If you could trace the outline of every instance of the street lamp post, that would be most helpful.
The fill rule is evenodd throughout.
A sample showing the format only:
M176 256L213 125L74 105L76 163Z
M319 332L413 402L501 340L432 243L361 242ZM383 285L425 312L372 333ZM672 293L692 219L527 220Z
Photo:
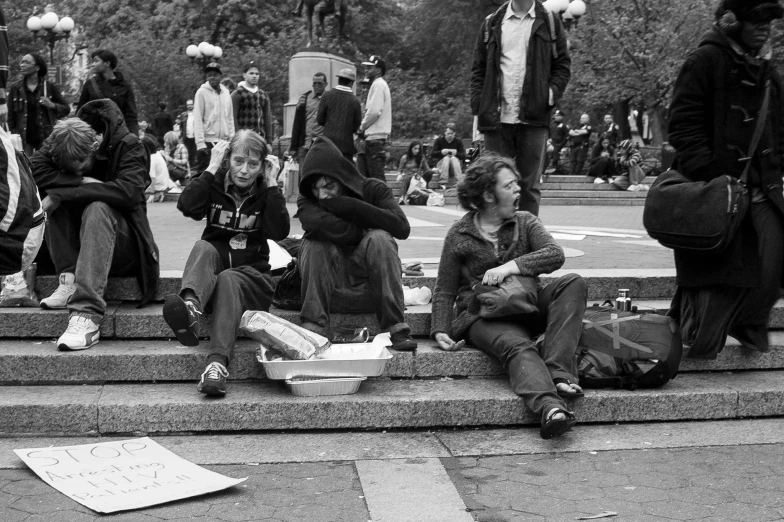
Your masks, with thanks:
M559 16L564 25L567 30L577 26L580 18L586 13L587 7L583 0L554 0L547 0L542 4L550 11Z
M195 63L197 63L202 71L204 80L206 81L206 73L205 68L211 61L220 59L222 56L222 49L218 46L213 45L206 42L202 42L197 45L192 44L187 47L185 51L186 55Z
M70 17L59 18L57 14L53 12L49 12L40 17L36 16L31 16L27 21L27 28L33 33L34 39L38 37L39 31L46 30L42 37L48 44L50 52L50 65L54 67L54 58L53 54L55 43L59 40L63 39L67 40L75 26L74 20Z

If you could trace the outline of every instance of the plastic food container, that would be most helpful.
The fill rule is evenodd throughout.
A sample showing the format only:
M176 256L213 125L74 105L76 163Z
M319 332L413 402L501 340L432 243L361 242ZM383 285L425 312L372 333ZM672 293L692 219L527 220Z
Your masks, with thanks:
M301 378L287 379L286 384L293 395L302 397L325 396L353 394L357 392L361 384L367 377L349 377L347 378L329 378L325 379L315 378Z

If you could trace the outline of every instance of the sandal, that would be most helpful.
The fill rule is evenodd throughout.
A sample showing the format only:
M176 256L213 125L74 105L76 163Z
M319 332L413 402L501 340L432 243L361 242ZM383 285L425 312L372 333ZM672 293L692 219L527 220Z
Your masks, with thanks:
M578 385L573 383L567 379L561 378L554 378L553 381L556 387L556 391L559 396L565 398L580 398L585 396L584 392L582 388ZM558 384L565 384L569 386L573 391L572 393L566 392L558 388Z
M559 437L572 429L576 422L576 417L574 413L568 411L558 407L553 407L546 413L543 412L542 424L540 430L540 436L544 439L550 439ZM565 418L554 418L561 413Z

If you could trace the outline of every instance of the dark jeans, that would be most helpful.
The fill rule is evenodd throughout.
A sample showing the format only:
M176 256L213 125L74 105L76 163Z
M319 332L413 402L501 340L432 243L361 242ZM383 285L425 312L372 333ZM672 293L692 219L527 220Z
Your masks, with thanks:
M588 149L582 146L573 146L570 151L571 173L573 175L581 175L583 170L584 165L588 154Z
M539 316L527 322L504 319L492 320L481 319L473 324L468 331L468 339L473 346L498 359L508 372L513 391L522 398L528 408L539 416L553 407L567 409L564 400L558 396L553 380L559 377L578 383L575 355L581 334L587 296L587 287L580 275L568 274L550 283L538 292ZM533 343L542 330L545 334L543 343Z
M197 151L196 156L196 163L197 175L199 175L207 169L210 163L211 151L215 144L211 142L206 142L206 149L201 149Z
M554 149L552 155L552 166L556 171L560 171L560 155L564 145L555 146L554 144Z
M368 177L367 171L367 157L365 153L358 153L356 156L356 161L357 167L359 171L364 177Z
M330 337L330 313L375 313L381 330L392 333L410 329L404 321L404 299L402 287L402 271L396 242L390 234L381 230L369 230L354 251L348 256L335 243L304 239L300 253L299 263L302 279L302 289L301 294L303 305L300 315L303 326L319 334Z
M485 150L498 153L514 159L518 171L521 177L520 184L521 191L518 209L530 212L534 215L538 215L541 196L540 185L540 177L543 173L546 163L546 149L548 133L548 128L519 124L501 124L499 130L485 132Z
M186 263L183 275L180 296L187 289L192 290L196 295L203 310L212 312L212 328L210 338L210 353L208 357L208 363L215 361L227 366L232 358L242 315L247 310L269 311L274 292L274 283L271 276L248 266L226 269L216 248L207 241L197 240Z
M589 176L606 180L610 177L615 175L615 160L612 158L599 158L591 166L589 170Z
M106 309L106 303L103 297L109 275L122 276L138 274L140 267L140 256L136 237L124 216L117 210L102 202L95 202L87 205L62 203L49 215L45 235L47 245L57 273L69 272L75 274L76 291L68 304L69 313L87 317L97 324L101 322Z
M366 140L366 150L365 157L367 174L365 175L369 178L375 178L385 182L386 184L385 170L386 158L386 140Z
M189 164L192 169L196 170L197 153L196 146L195 138L191 138L185 137L183 141L188 153L188 158ZM191 175L195 175L195 172L192 172Z

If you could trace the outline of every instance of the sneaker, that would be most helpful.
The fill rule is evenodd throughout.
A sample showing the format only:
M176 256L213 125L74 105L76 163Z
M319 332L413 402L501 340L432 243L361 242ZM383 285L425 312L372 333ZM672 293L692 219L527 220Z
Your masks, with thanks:
M211 362L206 368L202 374L196 390L209 396L225 396L226 392L226 380L229 375L228 370L221 363L215 362Z
M100 337L100 333L99 326L87 317L78 315L72 315L69 320L68 326L66 330L60 337L57 342L58 349L64 351L69 351L84 350L90 348L98 342Z
M391 348L398 351L413 351L417 349L418 344L410 335L410 330L405 329L391 334L391 338L392 344Z
M38 299L28 281L27 272L20 272L2 278L2 290L0 290L0 307L38 307L40 304ZM35 277L33 268L32 282L34 286Z
M593 182L595 184L602 184L606 183L606 181L600 178L595 178Z
M76 290L76 286L74 282L74 274L70 273L61 273L59 279L59 287L53 292L51 296L45 299L41 300L40 305L42 308L51 310L54 309L65 309Z
M189 300L184 300L177 295L170 295L166 297L163 309L163 317L167 324L172 330L180 343L186 346L198 346L199 342L200 318L202 313L197 304Z

